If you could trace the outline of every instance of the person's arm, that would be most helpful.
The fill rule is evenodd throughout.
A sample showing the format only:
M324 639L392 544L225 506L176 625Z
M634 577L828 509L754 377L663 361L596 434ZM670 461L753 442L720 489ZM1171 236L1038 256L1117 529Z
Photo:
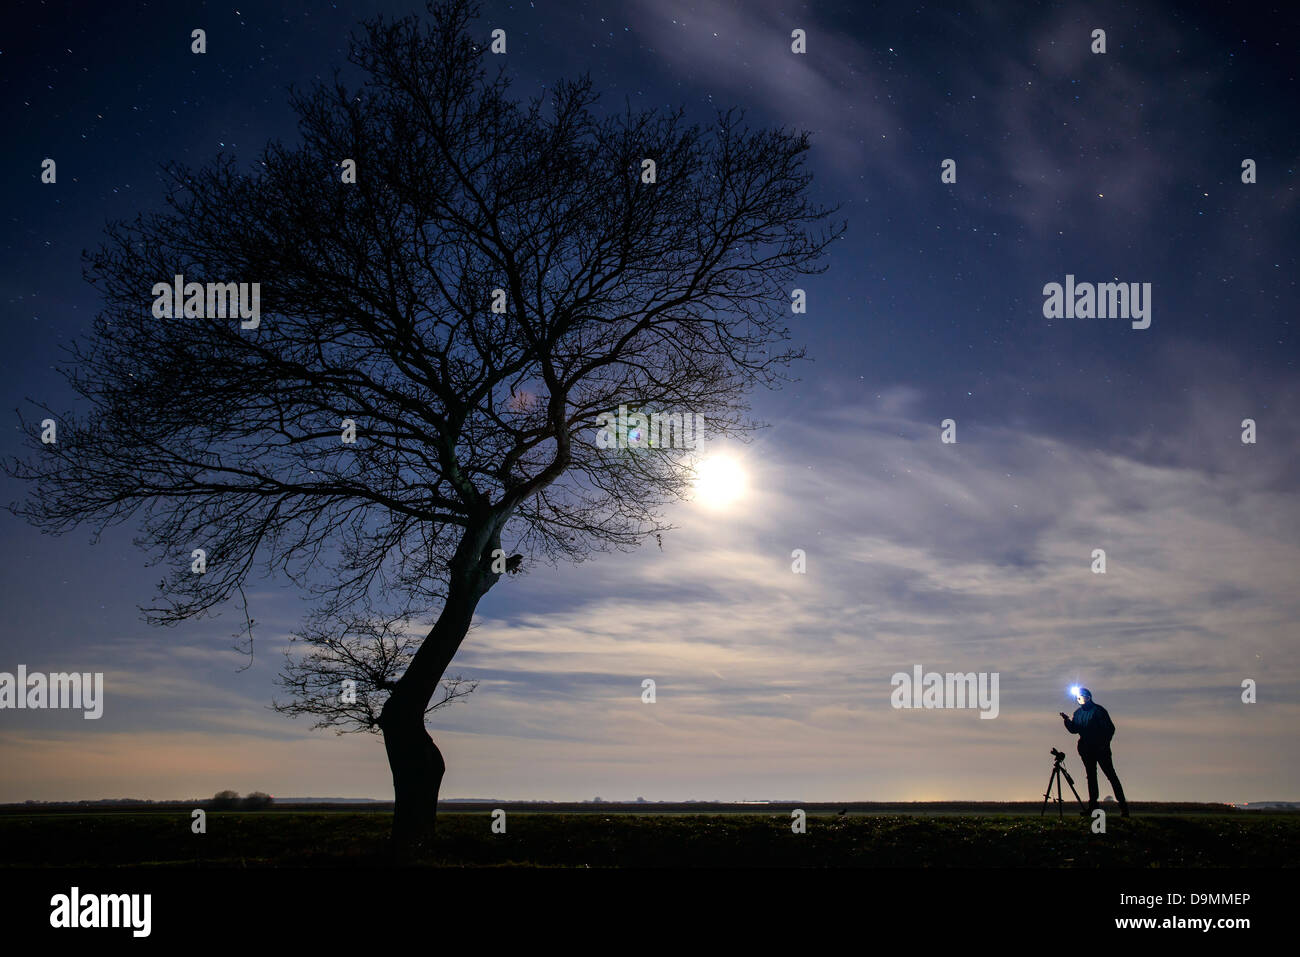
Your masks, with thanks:
M1065 728L1069 733L1074 734L1078 733L1078 730L1070 718L1063 712L1059 712L1059 713L1063 720Z
M1108 743L1113 737L1116 729L1112 719L1110 717L1108 712L1103 707L1101 710L1101 716L1104 720L1104 738Z

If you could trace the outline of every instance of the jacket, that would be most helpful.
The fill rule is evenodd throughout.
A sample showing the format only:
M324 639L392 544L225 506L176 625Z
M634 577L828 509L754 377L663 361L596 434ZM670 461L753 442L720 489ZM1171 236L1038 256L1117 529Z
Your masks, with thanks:
M1094 702L1080 707L1074 712L1073 717L1063 721L1068 732L1079 735L1079 750L1098 751L1108 750L1115 731L1115 727L1106 709Z

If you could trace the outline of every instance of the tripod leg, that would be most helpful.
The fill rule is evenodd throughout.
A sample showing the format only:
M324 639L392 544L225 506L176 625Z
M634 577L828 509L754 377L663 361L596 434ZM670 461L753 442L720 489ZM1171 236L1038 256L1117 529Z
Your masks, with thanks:
M1061 784L1060 769L1058 768L1056 785L1057 787L1058 819L1063 821L1063 799L1061 793Z
M1073 780L1067 778L1067 781L1078 803L1082 805L1084 803L1075 786Z
M1050 798L1053 782L1056 778L1055 768L1050 776L1049 774L1049 781L1044 796L1044 801L1042 809L1040 812L1040 817L1045 815L1047 805Z

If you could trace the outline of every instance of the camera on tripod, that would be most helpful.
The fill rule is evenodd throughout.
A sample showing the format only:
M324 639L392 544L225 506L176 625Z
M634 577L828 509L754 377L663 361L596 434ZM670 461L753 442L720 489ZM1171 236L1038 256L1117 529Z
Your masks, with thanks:
M1061 777L1064 777L1079 804L1083 804L1082 799L1079 795L1073 779L1063 763L1066 755L1061 751L1052 746L1051 752L1054 757L1054 762L1047 789L1044 794L1044 802L1040 817L1046 813L1047 806L1051 798L1052 789L1054 783L1056 791L1055 801L1058 808L1058 818L1063 818L1063 807L1064 803L1061 794Z

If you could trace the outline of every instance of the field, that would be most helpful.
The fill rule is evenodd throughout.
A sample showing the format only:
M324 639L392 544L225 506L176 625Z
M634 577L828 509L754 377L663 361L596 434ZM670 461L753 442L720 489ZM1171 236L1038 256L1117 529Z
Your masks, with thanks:
M191 805L89 813L73 808L34 811L10 807L0 814L0 867L202 867L206 868L371 867L402 863L449 867L906 867L1193 868L1290 867L1300 856L1300 813L1235 810L1218 805L1137 806L1131 820L1110 815L1106 834L1091 834L1088 821L1067 810L1066 820L1039 816L1037 805L852 805L843 807L808 805L807 833L793 834L787 806L700 806L559 805L547 806L506 804L506 834L491 833L491 805L457 806L440 814L438 836L430 851L413 859L394 854L387 837L392 817L387 809L293 807L251 812L208 811L206 834L191 834Z

